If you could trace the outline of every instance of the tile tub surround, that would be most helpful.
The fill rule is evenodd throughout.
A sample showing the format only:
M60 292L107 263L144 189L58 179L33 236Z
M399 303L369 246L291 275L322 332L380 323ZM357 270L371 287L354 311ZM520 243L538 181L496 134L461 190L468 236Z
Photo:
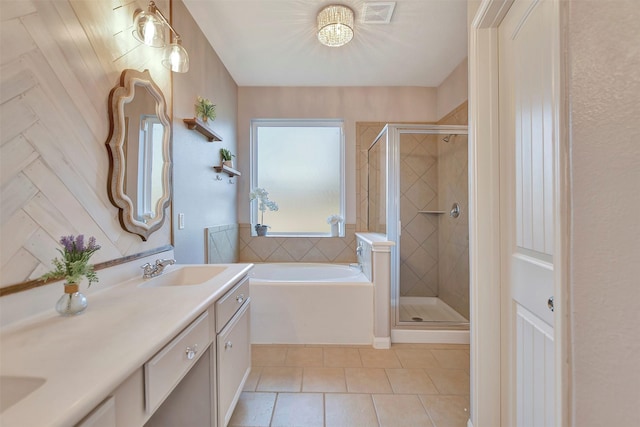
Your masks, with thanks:
M52 309L2 328L0 335L1 375L45 378L46 382L37 390L0 414L0 424L7 427L38 426L73 426L174 337L250 270L252 264L229 264L225 270L209 283L193 286L169 286L154 288L140 288L139 272L135 278L91 295L88 310L78 317L62 318ZM16 298L29 299L31 290L16 294Z
M356 247L355 224L345 224L345 237L259 237L251 235L252 224L239 224L239 262L305 262L338 263L353 263L357 262L355 253Z
M469 346L445 344L393 344L390 350L375 350L368 346L318 346L252 345L252 371L229 425L234 427L245 426L355 426L364 427L405 425L410 426L465 427L469 416Z
M206 243L207 263L212 264L238 262L238 224L225 225L210 227L206 229Z

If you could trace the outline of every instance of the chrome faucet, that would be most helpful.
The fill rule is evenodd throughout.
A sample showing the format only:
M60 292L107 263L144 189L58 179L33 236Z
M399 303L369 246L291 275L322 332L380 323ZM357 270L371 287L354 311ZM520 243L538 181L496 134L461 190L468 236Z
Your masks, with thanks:
M175 264L176 261L173 259L157 259L154 265L147 263L141 266L143 270L143 278L147 279L150 278L155 277L161 274L166 266Z

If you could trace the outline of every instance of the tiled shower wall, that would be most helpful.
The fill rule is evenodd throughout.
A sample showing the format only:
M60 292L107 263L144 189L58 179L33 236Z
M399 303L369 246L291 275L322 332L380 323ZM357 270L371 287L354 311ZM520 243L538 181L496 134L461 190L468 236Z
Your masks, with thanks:
M400 241L400 296L416 296L427 297L438 296L438 273L439 267L438 234L438 223L440 215L421 213L421 211L436 211L440 209L438 193L439 172L438 149L438 139L436 135L411 134L402 134L400 140L400 218L402 226Z
M457 135L450 138L448 143L440 142L438 146L438 190L439 204L447 213L440 216L438 228L439 267L438 276L438 297L467 319L469 318L469 237L468 206L468 139L466 135ZM465 103L441 120L438 124L461 125L467 125L467 103ZM458 202L461 207L461 214L455 220L448 215L448 211L454 202Z
M409 199L412 205L411 210L406 210L407 200L401 209L403 225L418 217L414 226L422 222L425 226L424 231L403 226L403 239L401 243L404 252L416 250L420 253L427 253L428 257L420 258L417 253L413 258L405 259L401 268L402 282L409 278L409 285L401 285L401 294L409 296L438 296L467 319L469 315L468 213L468 187L467 136L458 136L445 146L443 141L436 145L435 136L428 136L434 139L425 143L426 149L433 153L434 146L436 150L434 155L442 158L431 168L429 178L431 183L427 189L421 189L423 199L429 208L423 210L444 209L447 213L441 215L417 214L415 206L421 203L416 199L417 187L413 189ZM357 223L358 231L367 231L367 150L386 123L376 122L357 122L357 168L356 179L358 203L357 208ZM463 103L436 124L464 125L468 123L467 101ZM463 207L460 217L454 221L448 216L448 211L455 200ZM402 185L403 194L411 181L411 167L403 167ZM426 280L421 284L417 284L416 279L420 275ZM435 197L428 197L429 190L435 193ZM425 156L424 160L429 163L432 159ZM418 242L423 242L418 250ZM423 259L427 260L421 265Z

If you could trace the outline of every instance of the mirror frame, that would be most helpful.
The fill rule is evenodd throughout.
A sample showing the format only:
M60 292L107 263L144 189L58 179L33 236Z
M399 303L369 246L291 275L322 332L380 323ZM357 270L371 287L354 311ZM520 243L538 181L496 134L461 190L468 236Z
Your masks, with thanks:
M151 77L148 68L141 72L133 69L125 69L120 76L119 85L113 88L109 96L109 109L110 125L109 136L106 143L109 155L108 195L113 205L119 208L119 220L123 229L139 236L146 241L150 235L161 227L165 220L165 210L169 205L171 200L172 182L172 153L171 123L167 111L167 106L163 93ZM164 158L162 178L163 188L163 194L156 203L156 209L159 218L150 225L135 219L135 207L130 197L125 193L124 188L126 177L126 167L124 146L126 141L126 129L124 111L125 104L134 100L136 86L140 88L146 88L156 101L156 115L165 128L165 133L163 137L163 154Z

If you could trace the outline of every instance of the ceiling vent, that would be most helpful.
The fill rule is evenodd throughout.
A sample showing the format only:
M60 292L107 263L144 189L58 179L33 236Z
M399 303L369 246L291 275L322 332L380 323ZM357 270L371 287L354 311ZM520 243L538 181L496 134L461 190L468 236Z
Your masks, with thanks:
M362 23L367 24L386 24L390 23L396 3L397 2L365 2L363 6L362 19Z

